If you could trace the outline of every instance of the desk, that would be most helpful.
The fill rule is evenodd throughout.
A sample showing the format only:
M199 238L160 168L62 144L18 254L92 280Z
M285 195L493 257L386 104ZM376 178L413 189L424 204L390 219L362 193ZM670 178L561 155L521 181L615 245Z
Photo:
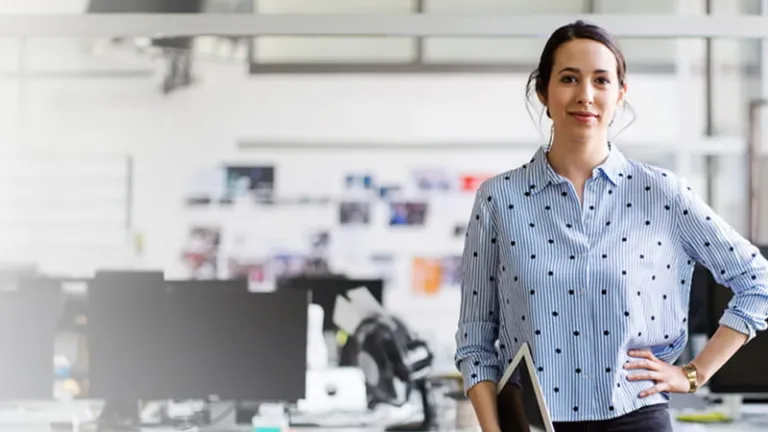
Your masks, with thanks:
M765 426L746 426L736 423L725 425L705 425L681 424L675 425L674 432L765 432ZM383 432L384 428L295 428L293 432ZM9 425L5 426L0 426L0 432L51 432L50 427L45 425ZM200 432L252 432L251 428L247 426L239 426L234 428L206 428L200 429ZM166 427L164 428L148 428L143 431L148 432L179 432L178 430ZM80 432L90 432L94 429L83 428ZM457 432L455 431L444 431L447 432Z
M743 405L744 419L730 423L716 424L699 424L675 422L674 432L764 432L768 429L768 405ZM28 422L17 414L9 415L0 411L0 432L52 432L50 426L39 419L28 418ZM294 428L293 432L384 432L384 426L379 427L354 427L348 428L330 427L324 428L302 427ZM216 426L201 428L199 432L251 432L252 428L247 425L233 425L234 417L226 423L222 423ZM146 428L145 432L178 432L178 430L167 427L159 427L155 428ZM89 425L84 425L79 432L89 432L95 429ZM760 414L767 416L763 419L756 419ZM456 432L447 429L446 432Z

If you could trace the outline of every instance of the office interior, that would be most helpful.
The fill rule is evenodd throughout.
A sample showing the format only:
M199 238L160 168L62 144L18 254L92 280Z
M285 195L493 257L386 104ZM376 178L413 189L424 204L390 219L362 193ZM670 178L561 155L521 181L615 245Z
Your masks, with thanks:
M627 156L678 172L726 220L768 254L768 177L765 169L768 124L768 0L353 0L29 0L0 3L0 188L2 196L0 266L0 343L8 352L0 357L0 430L152 430L479 431L452 359L460 296L460 256L474 191L484 179L526 162L548 138L549 126L539 105L526 103L525 84L548 35L558 26L582 17L603 25L617 36L628 60L629 100L637 117L617 119L611 139ZM768 336L758 335L695 395L671 395L675 431L747 431L768 429ZM701 350L730 297L699 265L692 291L688 346L680 364Z

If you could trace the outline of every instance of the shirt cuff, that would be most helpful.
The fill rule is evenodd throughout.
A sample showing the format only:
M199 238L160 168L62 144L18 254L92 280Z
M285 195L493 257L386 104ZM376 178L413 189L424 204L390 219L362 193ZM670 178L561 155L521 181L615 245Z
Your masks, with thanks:
M744 318L740 317L731 310L726 310L718 323L748 336L745 344L752 340L756 335L756 331L748 323Z
M463 379L464 389L465 396L469 390L477 384L484 381L489 381L497 384L500 378L500 373L498 367L479 365L481 366L468 365L462 364L461 371Z

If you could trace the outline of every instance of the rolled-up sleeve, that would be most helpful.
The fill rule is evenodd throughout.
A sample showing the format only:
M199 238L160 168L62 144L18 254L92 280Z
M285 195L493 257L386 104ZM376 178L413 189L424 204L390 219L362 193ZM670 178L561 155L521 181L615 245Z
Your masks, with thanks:
M497 242L497 233L491 208L491 198L482 186L476 197L468 226L462 258L462 274L460 314L456 338L457 350L455 356L456 366L463 375L465 392L481 381L490 381L497 383L501 374L501 365L495 349L499 331L499 306L497 288L497 276L499 257Z
M708 268L718 283L732 290L734 294L719 323L748 336L747 342L753 339L758 331L766 330L768 315L768 262L754 245L741 235L720 217L702 200L691 189L684 181L679 180L676 201L676 217L686 253L693 259Z

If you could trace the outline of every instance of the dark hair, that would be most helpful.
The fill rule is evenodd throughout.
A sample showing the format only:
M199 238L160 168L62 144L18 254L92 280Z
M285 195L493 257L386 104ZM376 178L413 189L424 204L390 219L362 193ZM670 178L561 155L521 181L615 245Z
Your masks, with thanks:
M567 42L577 39L589 39L600 43L607 47L615 56L617 64L617 74L620 87L626 83L626 61L617 41L608 31L596 25L580 20L563 26L554 31L547 41L541 54L537 68L530 74L526 87L526 95L530 103L533 94L540 94L547 98L547 92L555 60L555 55L558 48ZM545 115L551 118L548 108ZM626 108L633 112L630 106Z

